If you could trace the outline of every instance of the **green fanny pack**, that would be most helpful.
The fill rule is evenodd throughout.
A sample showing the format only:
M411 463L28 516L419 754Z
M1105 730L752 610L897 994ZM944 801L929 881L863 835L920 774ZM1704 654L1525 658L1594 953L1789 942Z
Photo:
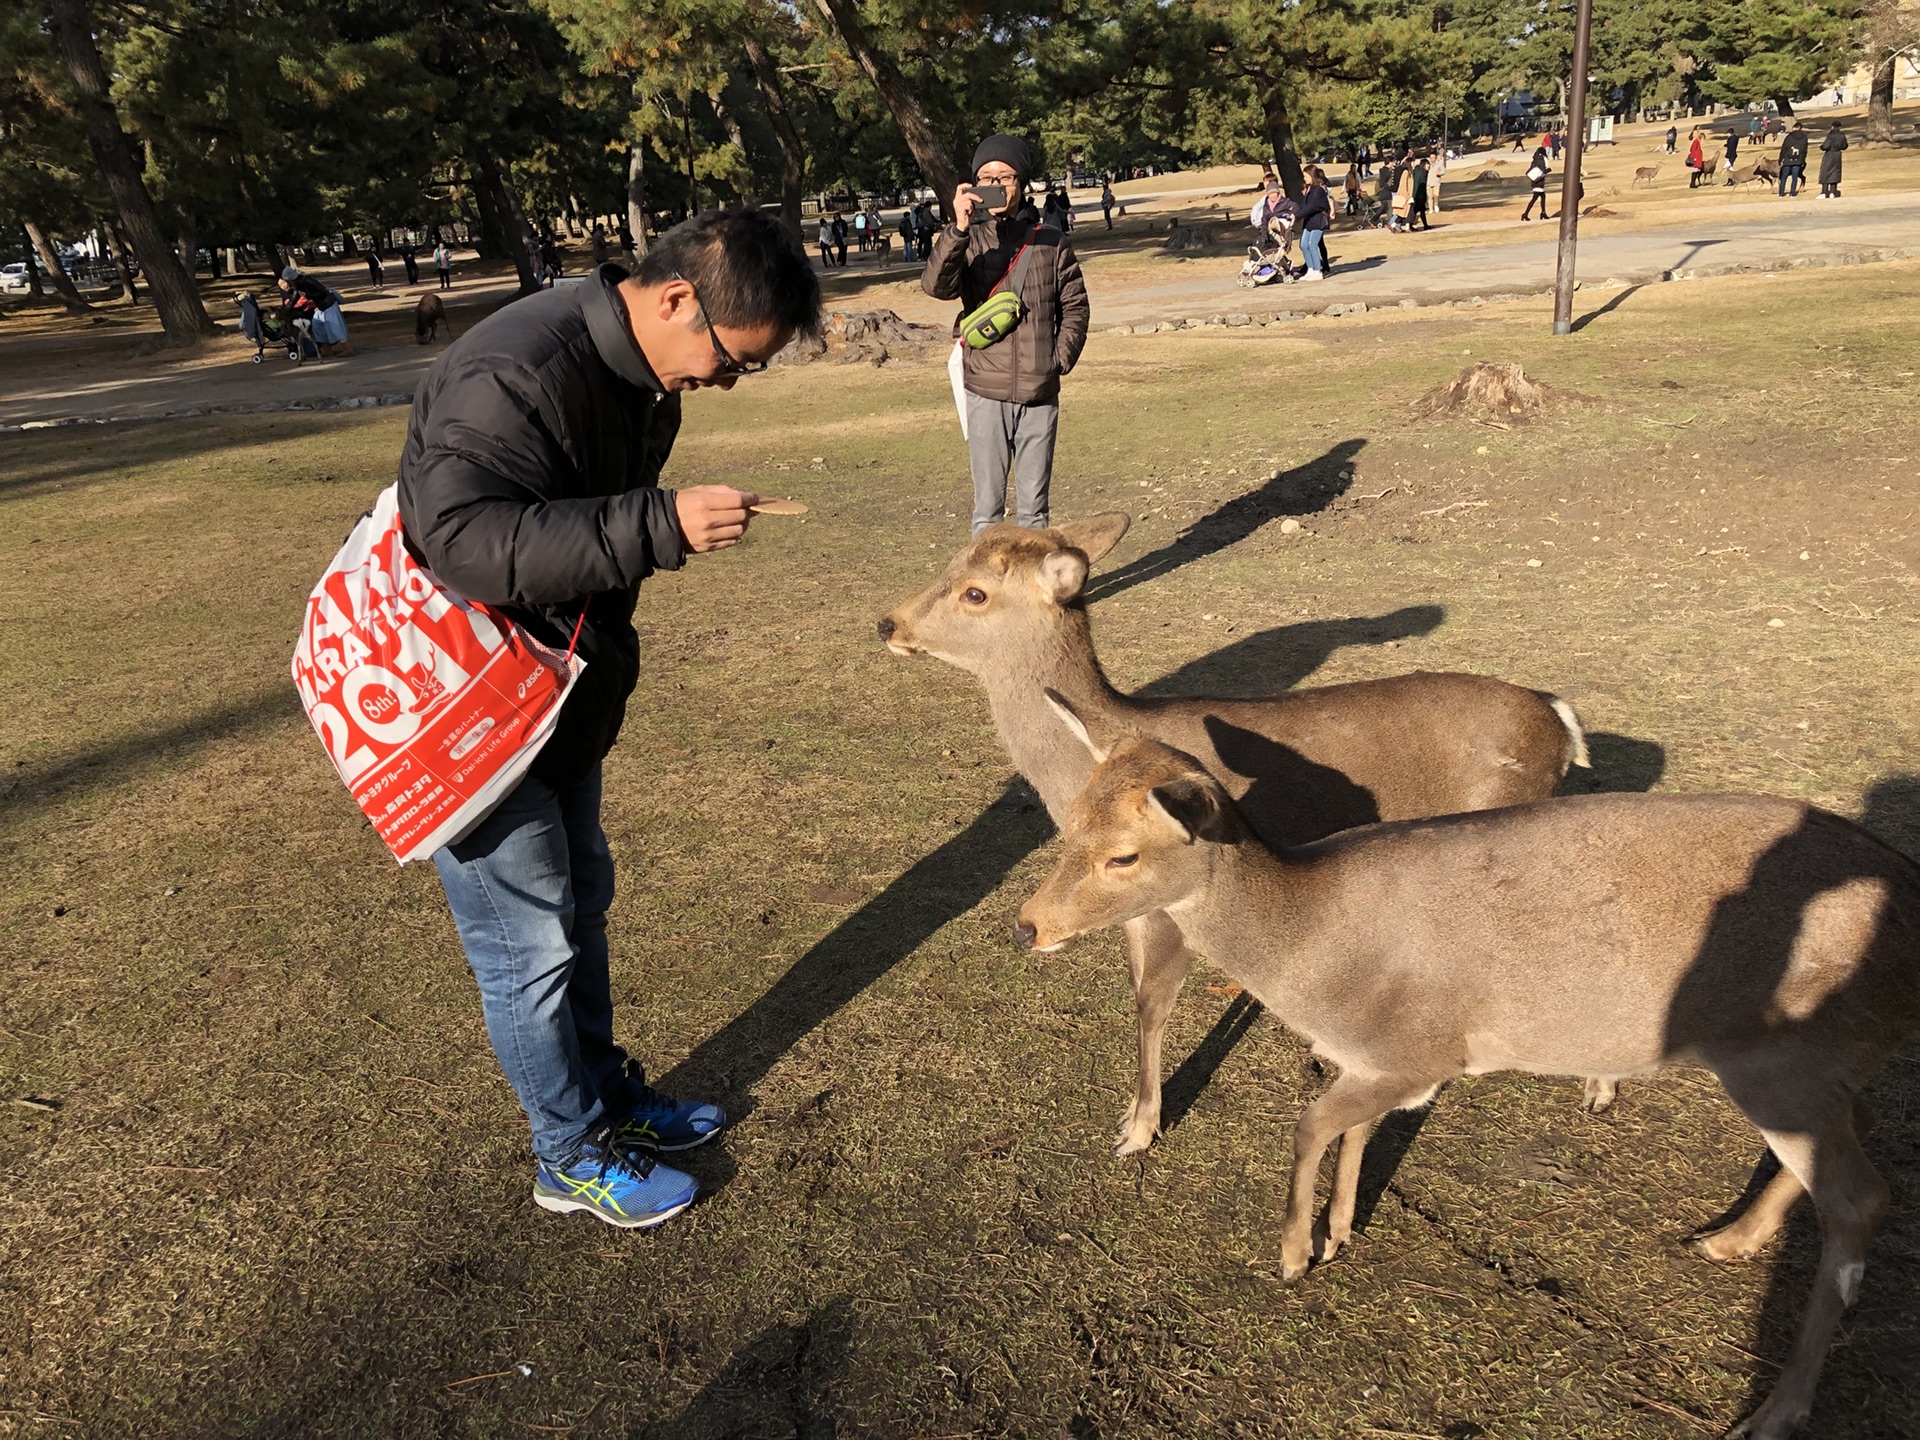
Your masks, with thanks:
M1042 227L1035 226L1027 241L984 302L960 319L959 336L970 349L985 349L1006 338L1019 324L1025 313L1025 307L1019 295L1031 260L1031 245Z

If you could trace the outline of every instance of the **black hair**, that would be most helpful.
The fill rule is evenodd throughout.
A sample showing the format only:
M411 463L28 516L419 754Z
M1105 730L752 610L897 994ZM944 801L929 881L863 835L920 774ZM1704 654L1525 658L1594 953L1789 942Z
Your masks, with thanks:
M817 333L821 322L820 284L805 253L780 221L754 208L735 207L701 212L671 229L642 257L634 276L645 286L658 286L680 277L693 285L709 323L732 328L771 325L809 335Z

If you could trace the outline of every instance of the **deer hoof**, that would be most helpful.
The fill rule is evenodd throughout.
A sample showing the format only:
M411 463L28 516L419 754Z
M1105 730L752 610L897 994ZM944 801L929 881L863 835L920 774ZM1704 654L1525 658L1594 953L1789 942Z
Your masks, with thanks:
M1584 1083L1582 1109L1587 1112L1597 1114L1605 1112L1615 1103L1618 1091L1617 1081L1608 1078L1588 1077Z
M1147 1151L1153 1143L1154 1133L1150 1128L1143 1130L1130 1130L1122 1135L1114 1147L1114 1154L1117 1159Z
M1777 1406L1771 1398L1752 1415L1735 1425L1728 1433L1728 1440L1787 1440L1799 1430L1809 1414L1808 1406L1793 1407Z
M1687 1249L1698 1257L1718 1263L1741 1261L1753 1258L1761 1247L1728 1238L1729 1226L1720 1230L1701 1233L1687 1238L1683 1243Z

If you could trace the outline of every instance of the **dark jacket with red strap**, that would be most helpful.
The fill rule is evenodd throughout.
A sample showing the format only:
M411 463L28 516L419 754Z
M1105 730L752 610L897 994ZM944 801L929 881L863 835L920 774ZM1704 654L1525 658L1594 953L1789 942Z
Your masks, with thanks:
M936 236L923 276L923 289L935 298L960 301L963 315L980 306L1008 272L1023 244L1030 243L1033 251L1019 296L1027 313L1011 334L992 347L963 350L966 390L985 398L1020 404L1043 404L1057 401L1060 376L1074 368L1087 339L1091 312L1077 260L1065 235L1056 228L1040 225L1032 204L1024 204L1009 217L978 216L964 233L950 223Z
M631 621L639 583L656 569L679 569L685 558L672 493L656 486L680 425L680 398L664 391L632 337L617 284L625 272L611 264L581 284L545 291L507 306L463 334L432 367L416 395L399 477L398 504L409 545L445 586L471 600L499 605L536 637L564 649L584 609L577 648L588 663L532 773L554 785L584 779L615 741L639 668L638 638Z

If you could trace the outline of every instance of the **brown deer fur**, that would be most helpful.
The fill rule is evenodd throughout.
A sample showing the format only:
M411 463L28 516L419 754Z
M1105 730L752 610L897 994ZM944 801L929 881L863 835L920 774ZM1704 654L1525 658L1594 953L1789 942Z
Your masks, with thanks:
M1795 1199L1811 1191L1823 1236L1821 1257L1804 1323L1771 1396L1734 1434L1781 1440L1806 1418L1835 1326L1857 1295L1872 1234L1890 1204L1890 1190L1863 1153L1860 1089L1920 1023L1920 868L1847 821L1797 802L1748 796L1590 795L1484 813L1363 827L1279 853L1259 843L1205 765L1149 739L1112 739L1094 726L1088 744L1114 747L1069 812L1060 860L1016 921L1017 939L1047 951L1090 929L1159 914L1341 1072L1299 1120L1280 1253L1289 1281L1349 1239L1362 1151L1371 1127L1391 1109L1422 1106L1452 1077L1504 1069L1552 1075L1638 1074L1675 1060L1709 1068L1778 1156L1782 1169L1739 1218L1690 1242L1711 1260L1748 1258L1776 1233ZM1341 1146L1328 1210L1316 1227L1312 1212L1317 1165L1336 1136Z
M1002 744L1059 825L1092 769L1086 751L1063 730L1042 696L1049 686L1090 716L1155 736L1201 758L1236 797L1258 833L1275 845L1305 842L1357 824L1512 805L1551 796L1570 763L1588 763L1578 722L1565 702L1488 677L1426 672L1245 700L1129 697L1113 690L1100 667L1082 594L1090 564L1107 554L1129 527L1127 515L1107 512L1041 532L1004 524L982 531L928 588L880 621L880 636L896 654L927 653L975 674L984 685ZM1139 1075L1135 1099L1120 1121L1119 1155L1145 1150L1159 1131L1164 1022L1193 961L1166 917L1145 915L1126 926L1139 1032ZM1588 1106L1602 1109L1614 1097L1611 1080L1595 1079L1588 1085Z

